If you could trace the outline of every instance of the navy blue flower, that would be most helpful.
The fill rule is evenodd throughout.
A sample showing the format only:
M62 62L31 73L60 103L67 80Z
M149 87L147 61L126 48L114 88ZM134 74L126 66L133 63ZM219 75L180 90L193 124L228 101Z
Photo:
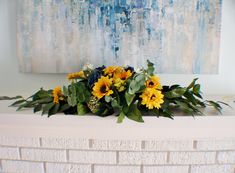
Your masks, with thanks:
M105 65L102 66L94 69L94 70L90 76L89 76L88 80L88 84L91 88L94 84L94 82L95 84L102 75L103 71L103 69L107 68L104 66Z
M134 67L128 66L124 69L127 71L130 70L133 74L134 70Z

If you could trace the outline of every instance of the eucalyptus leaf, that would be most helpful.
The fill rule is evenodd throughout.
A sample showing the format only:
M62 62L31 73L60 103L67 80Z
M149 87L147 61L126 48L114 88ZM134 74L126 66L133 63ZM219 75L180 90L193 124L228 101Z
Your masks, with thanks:
M117 122L118 123L122 123L126 115L122 112L121 112L118 117Z
M170 91L165 93L165 97L167 98L174 99L172 98L177 98L183 96L186 91L187 91L187 88L177 88L175 89L174 89Z
M84 115L89 112L89 108L88 110L87 106L83 105L82 103L78 103L77 106L77 111L78 115Z
M133 101L135 97L135 94L130 94L127 92L125 92L125 98L128 106L130 106L130 105Z

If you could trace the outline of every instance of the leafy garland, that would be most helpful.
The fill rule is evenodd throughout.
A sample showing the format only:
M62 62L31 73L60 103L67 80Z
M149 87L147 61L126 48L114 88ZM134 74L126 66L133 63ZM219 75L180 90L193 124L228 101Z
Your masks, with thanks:
M153 115L165 117L173 119L173 110L181 110L193 116L197 114L203 115L201 109L210 106L214 107L217 111L221 112L222 109L221 104L228 104L221 102L217 102L209 100L203 100L200 89L200 84L197 84L197 79L194 79L190 85L186 87L181 87L180 85L164 86L161 85L159 77L154 74L154 64L147 60L147 69L143 69L136 71L131 67L112 66L106 67L104 66L93 69L92 67L88 66L81 71L74 73L68 74L68 78L70 82L69 86L56 87L52 90L45 90L42 88L30 97L25 100L22 96L10 97L0 97L0 100L7 100L14 99L18 100L9 106L17 106L19 111L24 108L33 108L34 113L42 110L42 115L47 114L49 118L52 115L59 113L80 115L84 115L91 112L96 115L103 117L111 115L115 113L118 117L117 122L121 123L125 117L138 122L144 122L142 115Z

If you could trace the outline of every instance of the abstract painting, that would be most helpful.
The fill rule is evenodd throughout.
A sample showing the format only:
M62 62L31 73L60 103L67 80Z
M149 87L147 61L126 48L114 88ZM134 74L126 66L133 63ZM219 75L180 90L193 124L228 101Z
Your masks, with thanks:
M218 72L222 0L19 0L17 7L17 48L20 67L20 71L24 72L43 73L62 73L73 72L81 69L83 65L87 64L100 65L131 65L135 67L143 67L148 59L156 64L156 73L164 73L213 74Z

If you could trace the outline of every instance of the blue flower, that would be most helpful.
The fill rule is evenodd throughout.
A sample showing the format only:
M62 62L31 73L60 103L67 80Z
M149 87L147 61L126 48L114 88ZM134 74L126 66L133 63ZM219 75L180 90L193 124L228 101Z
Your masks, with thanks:
M100 77L102 76L103 70L104 69L106 68L104 65L102 66L94 69L94 70L90 76L89 76L88 80L88 84L91 88L93 86L95 82L97 82Z

